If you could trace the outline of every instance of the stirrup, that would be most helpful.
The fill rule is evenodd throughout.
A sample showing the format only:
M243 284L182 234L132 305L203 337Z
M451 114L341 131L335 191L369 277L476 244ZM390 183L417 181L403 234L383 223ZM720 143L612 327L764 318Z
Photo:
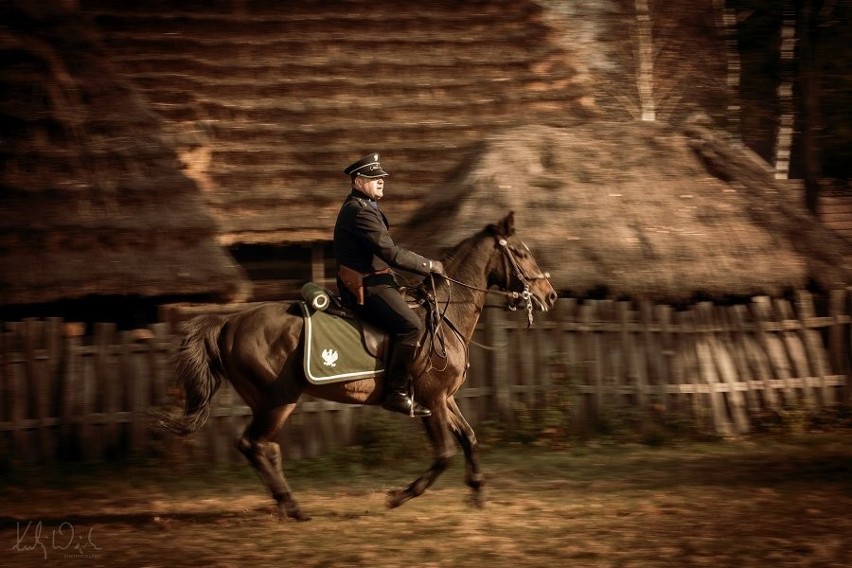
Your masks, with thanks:
M382 406L386 410L397 412L412 417L428 417L432 414L429 409L413 400L413 398L402 392L396 391L390 393L386 396Z

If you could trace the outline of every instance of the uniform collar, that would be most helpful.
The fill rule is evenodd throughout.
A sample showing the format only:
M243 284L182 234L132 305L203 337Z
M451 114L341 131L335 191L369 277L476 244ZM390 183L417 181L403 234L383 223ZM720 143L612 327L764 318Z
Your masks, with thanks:
M378 203L362 192L360 190L353 188L350 195L355 198L366 201L374 208L378 209Z

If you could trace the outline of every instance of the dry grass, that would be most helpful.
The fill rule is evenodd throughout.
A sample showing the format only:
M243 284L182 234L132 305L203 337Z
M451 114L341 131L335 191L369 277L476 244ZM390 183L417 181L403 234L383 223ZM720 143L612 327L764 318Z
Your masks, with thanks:
M405 462L392 469L364 471L327 467L333 462L303 462L286 465L302 508L315 517L310 523L278 522L269 501L247 467L210 472L157 470L148 466L114 475L89 473L13 480L0 493L4 503L0 539L8 560L15 566L74 565L101 566L579 566L847 566L852 560L852 521L847 514L852 502L852 431L780 440L741 441L658 449L635 446L576 447L563 452L519 447L485 451L489 503L483 511L467 506L460 459L426 495L392 511L384 507L384 492L414 477L423 463ZM36 542L34 525L41 520L43 549L26 550ZM81 550L61 550L49 539L55 536L57 544L73 541Z

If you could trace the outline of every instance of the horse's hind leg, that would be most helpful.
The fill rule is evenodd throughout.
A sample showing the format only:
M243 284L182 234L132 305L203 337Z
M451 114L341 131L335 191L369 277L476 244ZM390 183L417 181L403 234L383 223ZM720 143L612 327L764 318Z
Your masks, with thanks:
M480 508L484 507L484 497L482 491L484 483L484 477L480 468L478 445L473 429L462 414L453 396L448 399L450 429L462 448L465 456L465 482L472 490L472 501L474 505Z
M295 408L296 404L290 404L261 412L256 412L251 422L242 436L238 439L237 446L256 470L278 504L279 518L290 517L299 521L307 521L311 518L304 514L293 498L290 488L283 473L281 451L279 444L273 439L280 428Z

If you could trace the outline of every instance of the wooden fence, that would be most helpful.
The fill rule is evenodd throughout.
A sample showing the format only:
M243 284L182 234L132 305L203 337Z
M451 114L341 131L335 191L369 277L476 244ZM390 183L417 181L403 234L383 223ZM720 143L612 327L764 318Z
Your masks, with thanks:
M755 415L784 407L814 410L849 400L848 378L852 348L852 288L835 292L817 308L809 294L800 291L795 302L758 296L750 304L723 307L705 303L684 311L647 303L561 299L555 311L537 316L535 325L527 330L525 314L486 308L470 350L471 363L467 383L457 395L461 408L475 428L488 421L512 424L522 415L549 410L565 418L563 427L582 429L609 416L633 412L678 413L725 436L748 433ZM54 319L4 323L0 335L0 462L36 463L67 459L104 460L129 456L166 456L178 453L195 462L241 460L233 445L251 413L228 385L220 390L208 426L185 440L159 430L149 411L173 400L170 354L180 338L164 323L151 326L150 333L117 332L112 324L97 324L91 334L81 335L76 326ZM311 457L353 443L358 426L383 411L306 398L285 426L280 439L287 458Z

